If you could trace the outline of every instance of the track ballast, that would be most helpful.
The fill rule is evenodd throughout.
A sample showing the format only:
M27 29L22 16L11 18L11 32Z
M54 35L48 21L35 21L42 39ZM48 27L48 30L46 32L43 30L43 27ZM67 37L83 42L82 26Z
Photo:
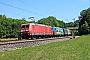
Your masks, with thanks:
M66 37L62 37L48 38L40 39L30 40L26 40L12 41L4 42L0 42L0 52L5 51L11 50L20 49L24 47L32 46L36 46L49 43L54 42L56 42L68 40L74 37L70 36L64 36ZM76 37L78 37L77 35Z

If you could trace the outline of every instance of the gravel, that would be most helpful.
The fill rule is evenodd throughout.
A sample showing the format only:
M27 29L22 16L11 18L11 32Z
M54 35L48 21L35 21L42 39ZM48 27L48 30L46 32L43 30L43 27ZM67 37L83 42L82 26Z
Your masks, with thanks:
M48 44L49 43L62 41L69 40L71 38L60 38L62 37L55 39L56 40L52 39L48 39L47 41L47 39L43 41L34 41L22 43L9 44L5 45L0 45L0 52L2 52L12 50L20 49L24 47L33 46L38 46L44 44ZM39 38L38 40L40 40ZM42 38L42 40L43 40L43 39ZM25 40L24 39L24 41L25 41Z

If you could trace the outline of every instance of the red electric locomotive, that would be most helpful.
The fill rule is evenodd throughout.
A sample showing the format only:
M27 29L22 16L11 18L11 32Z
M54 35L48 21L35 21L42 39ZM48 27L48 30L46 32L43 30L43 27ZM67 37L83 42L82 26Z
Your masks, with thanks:
M53 27L44 25L32 23L27 23L29 24L22 24L20 30L19 39L22 39L20 38L24 39L25 37L25 39L32 38L30 39L36 38L43 37L41 38L46 37L51 37L53 34L52 28Z

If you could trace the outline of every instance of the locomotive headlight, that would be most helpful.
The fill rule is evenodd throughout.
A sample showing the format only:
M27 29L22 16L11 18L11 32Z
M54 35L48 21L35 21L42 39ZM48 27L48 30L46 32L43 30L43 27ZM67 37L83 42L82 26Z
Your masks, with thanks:
M24 30L21 30L22 33Z
M25 30L28 31L30 30Z

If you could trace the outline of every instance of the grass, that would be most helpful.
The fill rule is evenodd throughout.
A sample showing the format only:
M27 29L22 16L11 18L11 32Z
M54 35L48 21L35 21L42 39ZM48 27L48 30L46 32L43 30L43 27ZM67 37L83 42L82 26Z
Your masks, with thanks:
M29 47L21 49L15 50L10 51L0 52L0 60L90 60L90 35L84 35L86 36L81 36L81 37L69 40L68 41L56 42L44 45L38 46Z

